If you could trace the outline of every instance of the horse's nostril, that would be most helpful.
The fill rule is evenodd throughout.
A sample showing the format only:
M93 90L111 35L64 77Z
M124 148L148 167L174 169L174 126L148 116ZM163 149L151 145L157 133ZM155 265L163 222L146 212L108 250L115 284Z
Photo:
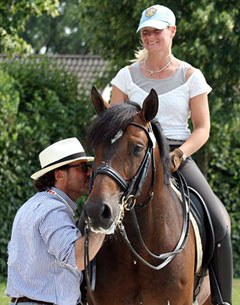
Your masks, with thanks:
M90 200L89 200L85 202L84 211L84 218L90 228L96 231L97 230L108 230L113 224L114 220L114 216L112 208L107 204L102 202L98 202Z
M111 216L111 211L108 205L104 204L103 207L102 214L101 215L103 219L109 219Z

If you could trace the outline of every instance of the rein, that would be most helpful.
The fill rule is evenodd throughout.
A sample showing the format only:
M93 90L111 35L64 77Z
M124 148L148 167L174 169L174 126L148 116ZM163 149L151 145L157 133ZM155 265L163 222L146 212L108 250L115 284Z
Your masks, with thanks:
M180 185L180 190L183 202L183 223L181 235L177 244L175 248L172 252L169 252L157 255L153 253L148 249L143 240L140 230L135 211L134 208L130 211L139 239L143 247L151 257L156 259L163 260L163 262L156 266L148 262L142 257L138 254L131 244L128 237L124 225L119 228L121 233L124 238L124 241L129 248L136 257L143 263L150 268L155 270L159 270L163 268L175 258L177 254L178 254L184 249L187 239L189 235L190 215L189 200L187 200L185 195L183 191L188 191L187 184L184 178L181 173L176 173L179 179Z
M86 278L87 286L91 288L91 290L95 290L96 278L96 263L95 258L92 262L94 263L90 264L89 253L89 229L87 224L86 223L85 229L85 233L84 250L84 269Z

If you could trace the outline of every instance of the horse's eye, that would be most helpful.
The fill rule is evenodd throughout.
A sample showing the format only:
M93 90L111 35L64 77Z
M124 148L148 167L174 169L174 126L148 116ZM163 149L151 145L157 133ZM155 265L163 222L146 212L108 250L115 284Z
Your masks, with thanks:
M134 145L133 148L133 155L137 157L137 155L138 157L144 148L142 145L136 144L138 145Z

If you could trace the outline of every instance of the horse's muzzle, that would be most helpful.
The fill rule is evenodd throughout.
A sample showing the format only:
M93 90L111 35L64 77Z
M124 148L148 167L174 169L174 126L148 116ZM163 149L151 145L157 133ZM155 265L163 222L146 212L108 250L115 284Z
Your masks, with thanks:
M92 200L88 199L85 203L84 208L84 215L85 221L88 225L89 229L95 232L99 232L107 234L111 234L114 232L115 228L115 222L116 216L111 207L111 206L106 203L102 202L102 203L92 201Z

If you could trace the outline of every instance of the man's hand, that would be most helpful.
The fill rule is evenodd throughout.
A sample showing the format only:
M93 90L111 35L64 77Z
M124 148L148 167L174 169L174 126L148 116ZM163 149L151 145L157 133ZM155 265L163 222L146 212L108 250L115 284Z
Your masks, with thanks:
M171 172L173 172L177 171L181 164L185 159L183 151L179 148L174 149L171 153L170 151L171 167Z

